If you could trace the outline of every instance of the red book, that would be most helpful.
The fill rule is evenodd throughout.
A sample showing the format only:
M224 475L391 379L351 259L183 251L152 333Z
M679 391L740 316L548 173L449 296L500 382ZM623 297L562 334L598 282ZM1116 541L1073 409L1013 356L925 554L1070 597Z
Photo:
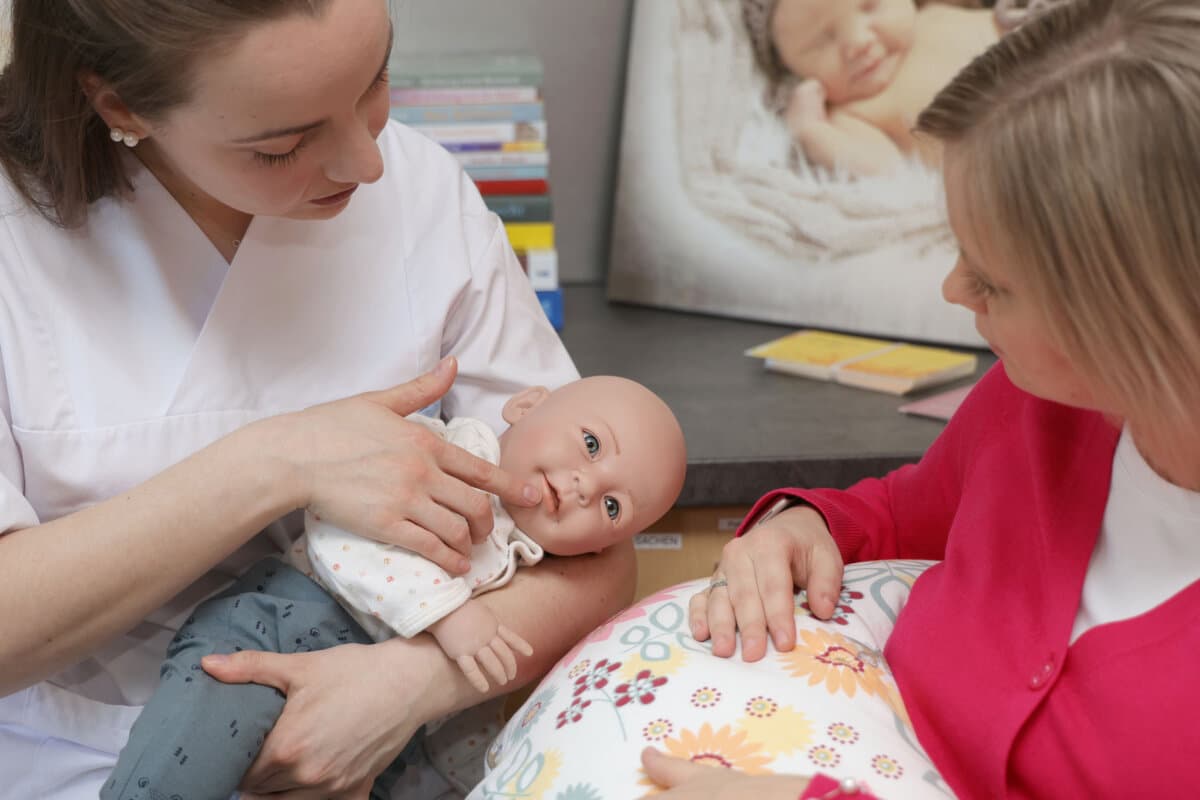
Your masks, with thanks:
M542 195L547 194L549 190L548 181L544 179L532 179L528 180L495 180L475 181L481 195Z

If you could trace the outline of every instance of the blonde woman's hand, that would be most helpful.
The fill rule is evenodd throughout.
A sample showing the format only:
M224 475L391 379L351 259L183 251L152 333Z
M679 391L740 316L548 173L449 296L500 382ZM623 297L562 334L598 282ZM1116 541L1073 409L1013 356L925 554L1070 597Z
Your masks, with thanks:
M689 609L690 628L697 641L712 639L714 656L730 657L736 649L735 631L740 631L744 661L756 661L765 656L768 632L778 651L790 651L795 643L794 587L807 588L810 608L819 618L828 619L834 611L841 588L843 561L821 513L808 506L793 506L726 544L709 588L692 597Z
M642 763L648 777L664 791L654 796L663 800L740 800L751 797L761 800L794 800L803 792L810 782L808 778L789 775L752 776L735 770L695 763L688 759L672 757L652 748L646 748L642 754Z
M301 505L321 519L356 534L407 549L424 556L452 574L466 573L472 543L484 540L494 527L488 491L511 505L532 506L541 500L541 488L523 484L492 464L448 442L420 425L403 418L441 399L454 381L457 363L447 357L433 371L388 390L365 393L268 420L265 424L278 426L275 432L301 489Z

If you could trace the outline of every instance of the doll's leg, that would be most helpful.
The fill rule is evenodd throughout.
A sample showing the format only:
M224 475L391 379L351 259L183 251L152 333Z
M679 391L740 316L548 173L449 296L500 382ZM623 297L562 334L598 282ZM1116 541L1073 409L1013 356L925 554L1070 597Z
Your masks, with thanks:
M303 574L273 558L255 564L230 589L200 605L174 638L161 669L160 685L136 722L114 770L100 795L102 800L229 800L284 706L284 695L272 688L254 684L224 684L208 676L199 665L204 655L249 649L288 653L322 649L346 642L370 643L369 637L327 593Z

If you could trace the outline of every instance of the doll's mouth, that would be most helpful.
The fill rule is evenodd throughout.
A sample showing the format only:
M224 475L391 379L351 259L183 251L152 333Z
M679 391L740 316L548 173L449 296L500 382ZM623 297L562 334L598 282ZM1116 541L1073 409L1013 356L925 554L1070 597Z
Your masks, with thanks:
M543 479L546 485L546 497L549 501L552 513L557 513L559 509L561 502L558 492L545 473L543 473Z

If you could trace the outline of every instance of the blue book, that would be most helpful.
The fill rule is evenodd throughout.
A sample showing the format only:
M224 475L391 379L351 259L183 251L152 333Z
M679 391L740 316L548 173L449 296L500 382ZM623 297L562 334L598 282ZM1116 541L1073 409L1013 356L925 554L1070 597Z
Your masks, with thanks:
M544 119L544 107L542 102L530 103L484 104L465 104L441 106L391 106L390 116L403 124L411 125L452 124L475 122L500 122L504 121L525 122L539 121Z
M552 326L556 330L562 330L564 323L564 314L562 288L550 290L545 290L536 292L538 299Z
M469 177L476 181L527 180L548 179L548 166L489 166L487 167L469 167L465 170Z

